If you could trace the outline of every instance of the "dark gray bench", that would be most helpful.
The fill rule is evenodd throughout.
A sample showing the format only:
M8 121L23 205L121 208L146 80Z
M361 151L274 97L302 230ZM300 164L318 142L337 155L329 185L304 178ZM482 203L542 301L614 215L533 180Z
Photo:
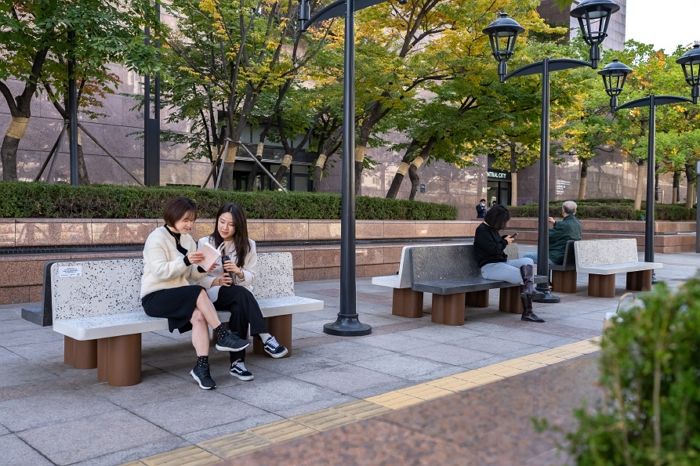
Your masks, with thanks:
M576 293L577 289L577 276L575 256L574 240L569 240L566 245L562 265L550 264L549 266L552 276L552 291L566 293Z
M483 279L475 257L473 245L459 245L438 248L414 247L409 251L411 268L411 286L414 291L432 293L432 322L449 325L463 325L465 318L465 306L488 307L488 293L490 289L500 289L499 310L505 312L522 313L522 306L520 302L520 286L507 282Z

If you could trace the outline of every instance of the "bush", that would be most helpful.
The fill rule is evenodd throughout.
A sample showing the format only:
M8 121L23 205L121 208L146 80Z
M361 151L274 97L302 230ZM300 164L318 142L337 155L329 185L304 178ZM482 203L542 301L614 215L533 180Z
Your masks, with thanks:
M639 220L643 220L645 215L645 202L640 210L634 210L633 200L599 199L578 201L577 217L592 219ZM660 204L656 202L654 216L656 220L678 221L683 220L696 220L696 208L687 209L684 205L676 204ZM538 217L538 204L532 203L527 205L509 207L512 217ZM550 216L556 217L561 215L561 207L562 201L552 201L549 205Z
M326 193L282 192L274 191L244 192L189 188L155 187L150 188L108 185L72 186L60 184L1 182L0 187L0 218L161 218L165 202L175 196L186 196L195 200L199 208L199 216L212 218L222 203L235 201L244 208L249 218L258 219L339 219L341 209L341 198L338 194ZM455 220L457 214L456 207L442 204L358 196L356 200L356 218L363 220Z
M687 282L674 294L663 284L656 285L653 292L640 294L637 305L617 316L614 324L604 332L600 365L600 383L605 395L603 404L594 411L578 410L576 414L580 428L567 436L569 452L579 465L700 465L700 279L695 278Z

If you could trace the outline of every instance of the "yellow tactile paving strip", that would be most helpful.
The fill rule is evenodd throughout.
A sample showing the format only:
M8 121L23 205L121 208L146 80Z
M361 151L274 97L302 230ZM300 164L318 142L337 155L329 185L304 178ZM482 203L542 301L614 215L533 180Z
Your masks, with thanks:
M495 364L407 387L357 401L324 409L319 411L256 427L240 432L201 442L197 444L146 458L128 464L127 466L165 466L172 465L195 466L215 464L224 459L239 456L278 443L334 428L346 424L370 418L395 410L470 389L597 351L599 338L594 338L505 361Z

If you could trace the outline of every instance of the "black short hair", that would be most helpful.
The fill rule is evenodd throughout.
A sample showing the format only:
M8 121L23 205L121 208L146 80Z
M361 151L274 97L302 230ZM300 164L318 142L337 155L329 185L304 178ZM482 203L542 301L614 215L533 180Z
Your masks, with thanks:
M501 205L495 205L488 210L485 215L484 220L490 226L497 230L501 230L505 228L507 223L510 219L510 215L508 209Z
M479 203L480 202L486 202L486 199L482 199L484 198L480 199Z
M191 212L196 220L197 214L197 205L193 200L185 197L177 197L170 200L166 205L164 211L163 218L166 224L171 227L174 227L175 223Z

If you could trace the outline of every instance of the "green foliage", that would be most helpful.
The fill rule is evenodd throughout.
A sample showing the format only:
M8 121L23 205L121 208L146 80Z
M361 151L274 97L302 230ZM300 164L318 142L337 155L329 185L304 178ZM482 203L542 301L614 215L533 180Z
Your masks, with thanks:
M176 196L188 196L197 202L200 217L213 217L222 203L237 202L245 209L248 217L258 219L340 219L341 199L338 194L265 191L251 193L168 187L155 188L97 185L75 187L57 184L4 182L0 184L0 198L4 199L0 207L0 218L160 218L166 201ZM456 207L443 204L367 197L356 198L356 218L362 220L456 220Z
M628 220L644 220L645 207L642 203L642 210L634 210L633 200L594 199L578 201L577 217L581 219L605 219ZM671 221L696 220L696 208L687 208L683 205L677 204L657 204L655 206L655 219ZM538 217L538 206L535 202L527 205L508 207L512 217ZM552 201L549 205L550 216L557 217L561 215L561 207L562 201Z
M578 430L567 435L569 452L579 465L687 466L700 464L700 279L695 278L683 285L677 292L673 292L663 283L656 286L653 292L640 294L632 307L619 313L613 325L605 331L602 344L600 385L604 393L604 402L594 410L579 409L575 414L579 422Z

